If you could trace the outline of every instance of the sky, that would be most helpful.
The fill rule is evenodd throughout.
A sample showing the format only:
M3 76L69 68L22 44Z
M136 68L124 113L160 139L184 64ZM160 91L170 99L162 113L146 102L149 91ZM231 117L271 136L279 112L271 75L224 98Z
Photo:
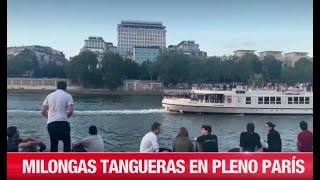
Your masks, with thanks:
M259 51L276 50L287 52L297 51L302 52L308 52L311 57L313 56L313 0L8 0L7 10L7 46L37 45L48 46L63 52L67 58L77 55L84 44L84 40L91 36L101 36L107 42L117 45L117 25L123 20L161 21L166 28L167 32L166 45L174 45L184 40L194 40L200 45L200 49L207 52L209 56L231 55L236 49L250 49Z

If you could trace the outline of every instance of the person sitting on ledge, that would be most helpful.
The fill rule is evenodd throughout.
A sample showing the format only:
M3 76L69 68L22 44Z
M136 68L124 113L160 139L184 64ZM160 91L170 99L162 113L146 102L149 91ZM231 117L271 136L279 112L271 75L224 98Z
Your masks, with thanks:
M7 143L7 152L19 152L20 147L21 149L20 153L21 152L41 152L45 150L46 148L46 147L42 142L38 140L34 137L22 138L19 137L19 133L17 129L17 127L13 126L7 128L7 138L8 136ZM36 148L39 147L39 149Z
M97 127L95 126L90 126L89 128L89 132L90 136L88 136L72 144L72 152L104 152L104 144L101 135L98 135Z

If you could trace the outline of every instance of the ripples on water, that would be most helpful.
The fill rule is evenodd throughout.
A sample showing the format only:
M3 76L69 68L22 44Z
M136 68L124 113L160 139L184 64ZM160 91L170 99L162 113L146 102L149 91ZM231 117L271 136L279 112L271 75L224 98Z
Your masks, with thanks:
M139 151L140 142L142 138L149 130L152 123L156 121L161 123L161 133L158 137L160 146L171 148L171 142L178 132L179 128L183 126L187 128L191 139L200 135L200 129L201 125L206 124L211 125L213 129L212 132L218 136L219 151L226 151L239 145L239 139L240 133L246 129L246 124L250 122L255 123L256 131L262 139L267 139L267 133L264 129L264 123L270 121L276 124L276 129L280 132L283 144L282 151L296 151L296 135L300 131L299 122L304 119L308 124L311 131L313 128L313 116L286 116L264 115L260 116L256 115L214 115L192 114L168 113L161 109L161 97L155 96L131 96L89 95L81 96L74 96L75 108L74 116L70 120L72 142L88 135L88 127L91 125L97 125L99 134L104 138L105 147L105 151L120 152L135 152ZM40 115L40 109L43 101L46 95L42 94L20 94L8 93L7 116L8 126L17 126L20 132L21 136L34 134L49 146L49 136L46 127L46 119ZM59 150L62 151L62 141L59 144Z

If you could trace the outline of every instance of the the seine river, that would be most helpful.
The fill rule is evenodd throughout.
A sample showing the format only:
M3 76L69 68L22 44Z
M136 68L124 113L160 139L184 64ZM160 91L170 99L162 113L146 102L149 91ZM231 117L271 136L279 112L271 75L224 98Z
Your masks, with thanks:
M218 136L219 151L224 152L239 146L239 137L241 132L246 130L246 124L250 122L254 123L256 127L256 131L263 139L267 140L267 133L264 128L264 124L269 121L276 123L276 128L281 134L283 151L296 151L296 143L297 133L300 131L299 122L304 119L308 124L311 132L313 128L313 115L308 115L304 116L270 115L209 115L191 114L169 113L161 109L161 96L141 96L101 95L80 95L78 96L73 96L74 102L74 115L70 118L72 142L88 135L88 127L95 124L98 128L98 133L102 135L105 145L105 151L118 152L135 152L139 151L140 142L144 134L148 132L152 123L156 121L161 123L161 134L158 135L158 140L161 147L167 147L171 148L173 138L177 135L180 127L187 127L191 140L200 134L201 125L206 124L211 125L213 129L213 133ZM41 106L47 94L28 94L8 93L7 116L8 126L17 126L22 137L33 134L46 144L49 150L49 137L46 126L46 120L40 113ZM60 152L62 149L62 141L59 145Z

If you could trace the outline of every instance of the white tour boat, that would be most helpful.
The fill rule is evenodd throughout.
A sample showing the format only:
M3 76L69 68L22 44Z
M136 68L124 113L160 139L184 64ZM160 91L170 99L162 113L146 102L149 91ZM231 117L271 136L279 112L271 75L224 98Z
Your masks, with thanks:
M313 115L313 92L309 92L305 90L276 91L264 90L254 90L234 89L229 91L203 90L191 90L190 93L183 96L164 96L162 103L163 108L169 111L201 113L217 113L240 114L306 114Z

